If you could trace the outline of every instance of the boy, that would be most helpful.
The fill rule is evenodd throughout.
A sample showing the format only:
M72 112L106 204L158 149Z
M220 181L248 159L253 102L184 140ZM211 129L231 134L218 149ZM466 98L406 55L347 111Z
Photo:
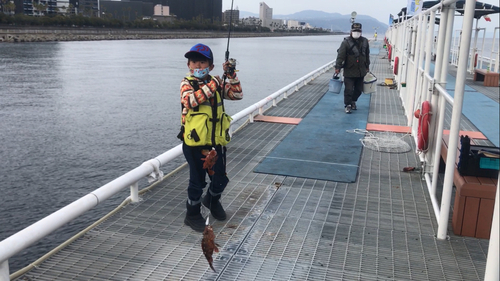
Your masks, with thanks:
M212 76L208 73L214 68L213 61L213 54L210 48L203 44L196 44L184 55L188 60L189 75L183 78L180 87L182 111L182 125L180 137L183 141L183 153L190 168L190 176L188 188L188 199L186 203L187 212L184 222L194 230L202 233L205 227L205 221L200 211L202 204L209 209L213 217L218 220L226 220L226 214L219 200L229 180L226 174L226 144L230 141L229 128L231 118L225 113L223 99L238 100L243 98L241 87L233 66L227 61L223 64L224 80L229 77L228 81L224 81L218 76ZM217 153L217 159L213 167L213 172L203 167L205 155L214 148ZM209 172L210 184L206 194L202 199L203 191L207 183L206 178L207 172Z

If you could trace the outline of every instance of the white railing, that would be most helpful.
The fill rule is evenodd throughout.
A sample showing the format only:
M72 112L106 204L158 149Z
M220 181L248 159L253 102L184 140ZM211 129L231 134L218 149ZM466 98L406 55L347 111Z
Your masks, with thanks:
M496 49L495 46L495 42L499 42L496 40L500 39L500 27L495 27L493 35L493 43L491 47L490 57L489 60L489 64L490 70L491 70L498 73L500 69L500 47L499 45Z
M498 72L499 68L499 52L497 48L498 44L497 40L499 31L499 27L494 28L493 35L493 39L490 46L486 42L486 29L477 27L478 18L476 21L476 28L472 30L474 38L471 44L470 54L468 56L468 61L467 68L469 73L473 74L475 69L485 69L489 68L491 71ZM462 34L462 30L454 30L453 39L450 56L451 65L458 67L458 62L460 47L460 41ZM480 43L480 46L477 44Z
M16 233L0 242L0 281L10 281L8 259L38 241L67 223L80 216L100 203L126 188L130 188L131 194L129 198L131 202L138 202L139 198L138 181L146 177L158 181L162 181L163 173L159 168L182 154L182 146L181 144L152 159L147 161L138 167L88 194L37 222ZM263 114L267 107L276 106L278 102L310 82L330 69L334 67L334 60L307 74L260 101L252 105L232 116L234 123L247 117L249 122L253 122L253 117L257 114Z
M425 100L431 103L431 115L429 128L428 147L424 150L417 151L422 165L423 174L431 199L433 208L438 225L437 238L442 240L447 238L447 230L452 194L454 172L457 149L451 149L447 150L446 166L440 204L436 193L438 181L439 167L446 106L449 103L452 107L452 112L448 147L454 148L458 147L459 127L462 111L467 67L470 62L470 56L472 29L475 7L475 1L466 1L462 30L456 56L457 73L453 99L446 89L446 80L450 58L451 47L453 39L453 24L455 16L455 4L458 0L443 0L439 4L424 11L406 20L401 20L390 28L386 34L387 42L392 47L391 62L396 71L395 77L400 91L400 95L412 133L417 143L418 121L413 114ZM498 260L498 247L489 247L495 250L488 255L486 276L494 276L498 279L498 263L491 262L490 258ZM490 236L490 242L498 246L498 229L498 217L492 225L492 232ZM434 35L436 12L440 12L440 21L438 35ZM435 55L434 71L432 75L431 61ZM498 201L496 205L494 217L498 216ZM406 87L400 87L404 82ZM479 31L476 29L476 38Z

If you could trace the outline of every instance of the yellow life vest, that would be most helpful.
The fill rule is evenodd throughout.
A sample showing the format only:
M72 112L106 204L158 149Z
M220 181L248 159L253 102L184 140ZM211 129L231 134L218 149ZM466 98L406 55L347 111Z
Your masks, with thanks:
M216 105L212 106L209 100L199 105L196 108L190 109L185 117L184 132L184 142L189 146L201 146L212 145L210 146L220 145L225 146L230 140L229 128L231 123L232 118L225 113L222 97L218 90L215 94ZM195 90L197 90L197 82L195 78L189 76L185 78L188 79ZM212 118L215 114L216 119Z

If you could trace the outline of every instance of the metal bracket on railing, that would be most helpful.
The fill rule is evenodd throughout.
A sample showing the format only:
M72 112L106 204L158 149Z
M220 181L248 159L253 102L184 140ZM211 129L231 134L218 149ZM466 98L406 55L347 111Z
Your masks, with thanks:
M432 95L434 95L438 96L439 94L439 93L436 88L435 89L433 85L432 88L429 89L429 93L430 91Z
M159 160L155 158L145 162L142 164L148 164L152 166L154 170L153 172L146 176L148 183L151 183L155 181L161 181L163 178L163 173L159 168L161 164Z

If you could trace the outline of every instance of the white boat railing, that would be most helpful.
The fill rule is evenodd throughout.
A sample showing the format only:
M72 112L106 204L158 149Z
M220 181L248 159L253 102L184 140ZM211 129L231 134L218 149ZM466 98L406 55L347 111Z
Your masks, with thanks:
M182 154L182 146L181 144L152 159L147 161L136 168L97 189L35 223L14 234L0 242L0 281L6 281L10 280L8 259L61 227L76 218L82 215L102 202L126 188L130 188L130 197L125 199L134 203L139 201L139 193L138 182L145 177L154 181L161 181L163 177L163 173L159 168ZM334 67L334 61L332 61L307 74L258 102L252 105L232 116L233 120L233 124L246 118L248 122L253 122L253 117L257 114L263 114L265 110L276 105L282 99L286 99L288 95L293 93L330 69Z
M456 56L457 74L453 98L446 89L446 80L450 58L451 47L453 39L453 24L455 16L455 4L458 0L445 0L440 3L406 20L400 20L389 29L386 34L387 42L391 48L391 61L409 125L416 144L418 141L419 121L414 116L414 112L419 109L425 100L431 103L428 143L427 149L417 150L421 161L424 179L428 188L438 226L437 238L443 240L447 238L447 230L452 196L455 161L457 154L457 149L448 149L441 200L438 200L437 188L446 105L451 104L452 112L448 147L458 147L459 133L459 127L462 111L466 76L470 62L470 55L473 22L475 9L475 1L466 1L462 30ZM498 257L499 253L498 244L498 214L499 206L498 195L496 198L493 223L490 238L490 249L493 251L488 253L488 259L485 280L498 280ZM434 32L437 11L441 13L438 35ZM490 59L490 63L494 63L496 69L498 65L498 51L496 62ZM431 63L435 55L435 63L433 71ZM476 39L479 30L475 29ZM497 196L499 188L497 184Z
M476 21L476 27L473 31L474 38L471 43L470 53L468 57L468 64L467 68L470 74L474 74L474 69L488 69L495 72L499 72L499 57L498 42L497 40L499 31L499 27L495 27L493 33L493 37L491 42L486 42L486 29L477 27L478 18ZM460 41L462 33L461 29L454 32L450 56L450 63L454 66L458 67L458 60L460 48Z

